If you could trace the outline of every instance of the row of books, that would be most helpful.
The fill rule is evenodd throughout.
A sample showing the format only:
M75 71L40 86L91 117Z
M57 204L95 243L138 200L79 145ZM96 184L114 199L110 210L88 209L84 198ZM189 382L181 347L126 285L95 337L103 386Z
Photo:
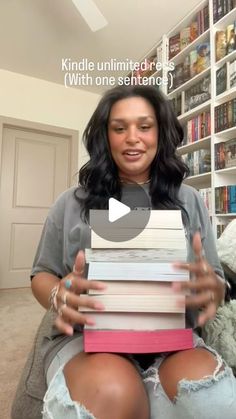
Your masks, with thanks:
M215 47L216 61L218 61L235 50L236 48L236 22L232 22L234 23L228 25L225 30L216 31L215 38Z
M225 142L222 142L215 144L215 170L217 170L232 167L236 167L236 138Z
M227 85L229 80L229 89L230 89L236 86L236 60L233 60L232 62L226 63L220 68L216 71L216 95L218 95L222 93L227 90Z
M183 270L177 270L172 266L173 260L186 261L187 253L185 236L180 210L152 210L145 229L135 237L126 241L115 241L121 230L114 222L107 228L111 228L114 241L108 241L91 231L91 239L92 249L85 249L85 257L88 264L88 280L98 280L103 282L106 287L102 290L89 290L89 294L105 306L103 311L80 306L80 311L86 313L94 323L84 327L84 352L146 353L172 351L193 347L192 334L192 329L185 329L185 295L183 291L175 293L172 286L173 281L189 281L189 273ZM86 294L80 298L87 299Z
M207 5L197 13L195 17L192 21L188 27L183 28L180 32L169 38L169 60L171 59L192 42L200 35L204 32L209 28L209 9Z
M208 210L211 215L212 211L212 188L202 188L198 190L198 191L202 198L204 202L204 203Z
M219 132L226 129L236 126L236 98L233 99L215 107L215 132Z
M230 11L236 7L236 1L234 0L213 0L213 22L215 23L219 20L224 16L230 12Z
M182 158L185 163L189 168L190 172L190 176L193 176L201 174L210 172L211 170L211 155L210 150L206 149L203 149L182 155Z
M200 73L206 69L210 67L210 46L209 42L205 42L200 44L185 57L183 62L176 65L174 70L171 72L173 79L173 83L171 87L168 92L169 93L187 81L191 78Z
M208 111L204 111L193 118L187 121L187 124L184 125L184 139L182 143L182 145L190 144L208 136L211 134L211 121L210 112Z
M228 185L226 186L216 187L215 190L215 213L218 214L236 213L236 185Z
M207 101L211 98L211 79L210 74L204 77L193 86L189 88L189 89L185 91L185 102L184 107L186 112L198 106Z

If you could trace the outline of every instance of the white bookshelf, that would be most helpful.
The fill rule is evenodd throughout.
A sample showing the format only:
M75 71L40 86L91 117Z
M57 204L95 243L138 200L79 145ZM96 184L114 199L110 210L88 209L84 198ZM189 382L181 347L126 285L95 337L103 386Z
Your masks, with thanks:
M185 122L190 119L202 112L203 112L210 108L212 102L213 101L209 100L196 107L180 115L178 118L182 125L184 125Z
M202 149L203 148L210 148L211 144L211 136L208 136L206 137L191 143L185 145L178 148L178 153L182 155L187 153Z
M221 94L216 96L215 99L215 104L218 105L219 105L232 99L236 97L236 86L232 88L227 90Z
M190 176L185 180L185 183L190 185L198 189L210 187L209 186L212 174L212 172L206 172L208 173L203 173L198 175Z
M210 67L186 81L175 89L168 93L166 85L161 86L162 91L167 95L168 99L172 99L177 96L181 96L181 113L178 117L180 123L183 126L191 119L205 111L210 111L210 116L211 134L206 137L182 146L177 150L178 154L182 155L204 149L210 150L211 156L211 172L199 174L201 175L190 176L185 180L186 184L192 185L198 189L203 188L210 188L211 192L211 218L215 235L217 231L217 225L227 222L236 217L236 213L221 214L215 213L215 188L221 186L236 185L236 166L225 169L215 170L215 144L222 142L226 142L236 138L236 126L223 130L219 132L215 132L215 107L236 98L236 86L230 89L229 76L227 82L227 90L216 96L216 71L226 63L228 75L229 71L229 63L236 60L236 50L217 61L215 56L216 44L215 40L216 32L226 30L227 26L236 21L236 0L232 10L215 23L213 21L213 0L206 0L201 2L170 31L159 40L158 44L143 58L150 57L155 50L159 50L159 59L160 57L160 49L162 62L173 62L175 66L183 62L189 53L199 45L206 42L210 43ZM193 19L199 11L203 9L207 4L209 7L209 28L188 45L169 60L168 54L169 50L169 38L179 33L181 29L188 27ZM202 79L209 74L211 79L210 98L211 99L185 112L185 91ZM168 73L167 68L152 75L166 77Z
M215 134L215 138L217 138L217 137L222 141L229 139L228 140L232 139L236 137L236 126L216 133Z

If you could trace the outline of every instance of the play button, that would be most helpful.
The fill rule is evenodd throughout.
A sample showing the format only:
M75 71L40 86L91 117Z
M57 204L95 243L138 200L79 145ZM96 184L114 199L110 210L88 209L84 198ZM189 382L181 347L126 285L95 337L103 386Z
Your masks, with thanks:
M108 218L110 222L113 222L128 214L131 210L130 207L113 198L111 198L110 197L109 202Z
M108 200L108 210L89 210L89 223L93 232L92 236L97 236L103 239L113 242L122 242L130 240L139 235L145 228L150 218L151 202L147 186L145 186L133 183L122 186L122 191L120 200L115 197L110 197Z

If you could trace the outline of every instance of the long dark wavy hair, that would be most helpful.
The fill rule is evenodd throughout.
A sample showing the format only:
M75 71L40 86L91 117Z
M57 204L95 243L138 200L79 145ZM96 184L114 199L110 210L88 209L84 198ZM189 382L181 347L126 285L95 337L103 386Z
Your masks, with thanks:
M183 130L174 112L170 103L159 90L154 87L137 85L133 86L118 86L107 91L101 99L88 124L84 132L83 139L84 143L89 155L89 161L79 170L79 186L83 188L85 192L84 198L79 193L79 188L76 189L75 196L82 206L82 213L87 220L90 209L107 209L109 197L113 197L120 200L121 198L122 185L119 178L118 169L112 157L109 144L108 135L108 126L109 118L112 106L118 101L124 99L134 97L140 97L146 99L152 106L155 112L158 125L158 143L157 152L152 162L150 169L150 179L151 177L149 192L153 208L181 208L182 206L178 198L178 190L183 180L189 173L188 168L176 153L176 149L181 143L183 139Z

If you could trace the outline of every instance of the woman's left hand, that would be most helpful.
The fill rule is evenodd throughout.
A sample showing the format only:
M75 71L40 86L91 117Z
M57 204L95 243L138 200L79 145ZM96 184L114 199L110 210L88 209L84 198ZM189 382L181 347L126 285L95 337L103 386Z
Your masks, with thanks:
M195 262L189 264L187 263L176 263L173 265L177 268L183 269L188 271L194 276L194 280L190 280L186 282L177 283L173 283L174 289L178 292L182 290L192 293L186 296L186 307L197 308L201 309L201 311L198 320L198 325L202 326L210 319L215 317L217 309L224 298L225 294L225 283L217 275L207 261L202 255L202 250L201 237L199 232L196 232L193 238L192 246L195 254Z

